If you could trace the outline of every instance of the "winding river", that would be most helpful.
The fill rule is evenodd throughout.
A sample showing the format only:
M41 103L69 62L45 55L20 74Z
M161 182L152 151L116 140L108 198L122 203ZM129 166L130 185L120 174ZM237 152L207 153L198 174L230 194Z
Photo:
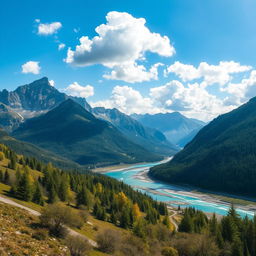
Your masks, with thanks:
M152 180L146 175L150 167L160 164L158 163L148 163L146 164L139 164L116 170L104 172L105 175L109 176L122 181L143 192L145 192L151 196L158 201L162 201L166 203L171 206L176 206L184 207L191 206L195 208L203 211L207 213L214 213L221 215L226 215L230 206L229 204L207 194L195 192L188 188L174 185L166 184L162 182ZM240 206L236 207L238 213L243 217L247 216L252 219L256 210L255 204L250 206Z

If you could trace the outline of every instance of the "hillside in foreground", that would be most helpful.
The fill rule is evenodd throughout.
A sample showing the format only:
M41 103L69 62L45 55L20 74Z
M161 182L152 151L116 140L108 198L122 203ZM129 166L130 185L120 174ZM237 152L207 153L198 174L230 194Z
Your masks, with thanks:
M256 196L256 136L256 98L252 98L249 102L234 110L215 119L201 130L191 142L169 162L151 169L150 174L152 177L173 183L184 183L194 185L203 188L211 190L234 193L241 195L245 195Z

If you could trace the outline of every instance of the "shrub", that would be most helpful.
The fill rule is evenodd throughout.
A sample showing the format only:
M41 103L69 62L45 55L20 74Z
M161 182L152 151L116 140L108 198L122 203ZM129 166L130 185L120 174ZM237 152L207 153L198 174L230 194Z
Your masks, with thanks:
M178 256L178 251L172 247L166 247L161 251L163 252L161 252L163 256Z
M87 255L86 253L92 249L92 247L89 242L85 239L79 236L68 236L65 242L70 251L71 256L82 256Z
M118 250L118 248L120 244L120 232L112 230L108 229L110 230L105 230L97 235L96 242L97 240L98 247L100 251L111 254Z
M83 223L83 221L79 215L79 214L69 207L65 206L60 203L56 203L56 204L49 205L48 207L44 208L40 217L41 223L44 226L48 227L51 233L59 237L63 237L67 234L67 230L65 227L65 225L73 227L80 227Z

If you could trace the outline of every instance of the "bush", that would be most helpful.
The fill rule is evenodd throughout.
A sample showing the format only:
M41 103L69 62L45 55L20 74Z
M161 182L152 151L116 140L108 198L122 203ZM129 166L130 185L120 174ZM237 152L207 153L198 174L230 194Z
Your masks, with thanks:
M178 256L179 255L177 250L172 247L165 247L162 251L162 255L165 256Z
M83 221L79 215L79 214L69 207L65 206L60 203L56 203L56 204L49 205L48 207L44 208L40 217L41 223L44 226L48 227L51 233L56 236L60 237L64 237L67 233L67 228L66 230L65 225L73 227L81 227L82 224L83 226Z
M65 242L70 251L71 256L82 256L87 255L86 253L92 249L92 247L89 242L85 239L79 236L68 236Z
M121 236L120 232L112 230L108 229L110 230L105 230L97 235L96 242L97 240L98 247L100 251L111 254L118 250L120 243L120 236Z

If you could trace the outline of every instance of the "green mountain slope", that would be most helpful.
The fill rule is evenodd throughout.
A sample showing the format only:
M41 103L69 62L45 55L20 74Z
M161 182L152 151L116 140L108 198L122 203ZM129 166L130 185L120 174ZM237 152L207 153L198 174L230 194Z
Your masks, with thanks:
M10 136L2 129L0 129L0 143L6 145L19 154L25 155L29 157L33 157L45 163L51 162L55 165L60 168L67 169L78 169L82 167L78 165L78 164L67 159L60 157L53 153L38 147L30 143L24 142L16 139Z
M256 98L253 98L247 103L229 113L220 116L214 120L202 129L191 142L168 163L154 168L150 171L150 175L156 178L175 183L186 183L198 186L204 188L218 191L222 191L254 196L256 195L256 111Z
M12 133L18 139L30 142L45 149L55 152L57 154L83 165L105 164L124 163L130 163L144 161L158 161L160 157L149 152L140 146L129 141L114 127L110 124L104 121L97 119L80 105L69 99L64 102L54 109L41 116L28 120Z

